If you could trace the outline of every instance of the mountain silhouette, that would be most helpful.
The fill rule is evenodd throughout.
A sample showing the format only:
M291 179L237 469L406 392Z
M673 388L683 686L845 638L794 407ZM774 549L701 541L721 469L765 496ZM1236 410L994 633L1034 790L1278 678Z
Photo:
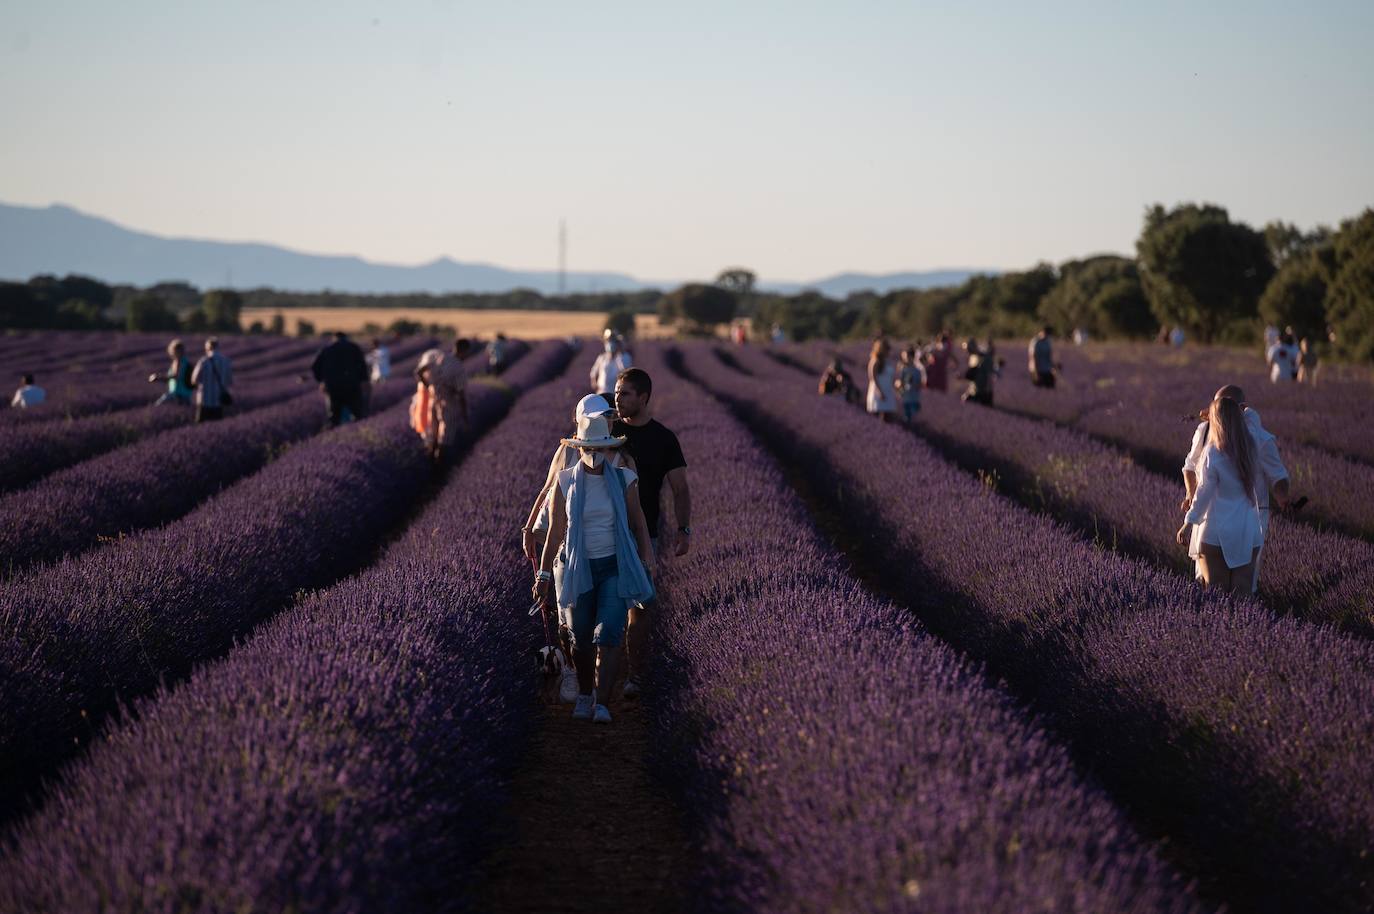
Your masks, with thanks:
M40 273L85 275L112 284L147 286L166 281L184 281L200 288L232 287L241 289L268 287L283 291L317 292L325 289L353 293L389 293L504 292L517 288L533 289L547 295L558 293L557 271L520 271L482 263L466 263L443 257L417 267L375 263L353 256L307 254L268 244L163 237L131 229L61 204L32 208L0 203L0 279L22 281ZM759 281L760 288L788 294L807 288L838 298L860 289L922 288L961 283L972 271L950 270L885 274L846 273L808 283ZM622 272L568 272L565 280L568 292L630 291L647 288L673 288L678 281L643 281Z

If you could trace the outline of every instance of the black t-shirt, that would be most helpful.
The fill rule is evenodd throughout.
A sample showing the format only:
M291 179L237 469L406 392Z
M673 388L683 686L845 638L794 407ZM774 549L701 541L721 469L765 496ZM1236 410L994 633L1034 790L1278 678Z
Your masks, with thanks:
M344 339L333 342L320 351L312 365L312 372L316 380L324 384L329 392L350 393L357 391L369 378L369 370L362 349L350 340Z
M664 479L669 472L687 465L676 435L656 420L652 419L644 426L633 426L619 420L613 424L612 435L627 437L626 447L635 461L639 480L640 497L650 536L658 537L660 518L660 497Z

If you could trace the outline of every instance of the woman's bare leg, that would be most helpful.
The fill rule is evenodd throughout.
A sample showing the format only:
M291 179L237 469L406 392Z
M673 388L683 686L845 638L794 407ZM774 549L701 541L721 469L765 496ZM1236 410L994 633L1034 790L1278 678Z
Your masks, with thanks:
M1226 563L1219 547L1203 543L1198 561L1201 568L1204 586L1208 588L1216 587L1229 591L1232 585L1232 574Z
M1241 596L1250 596L1254 589L1254 579L1257 568L1257 561L1260 549L1255 549L1252 553L1252 559L1248 564L1230 570L1231 578L1230 592L1234 595Z

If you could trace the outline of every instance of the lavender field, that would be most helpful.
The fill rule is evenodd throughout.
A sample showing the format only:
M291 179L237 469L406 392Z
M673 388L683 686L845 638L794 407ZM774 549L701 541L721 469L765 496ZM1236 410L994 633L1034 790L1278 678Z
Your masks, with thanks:
M574 725L545 688L533 658L545 635L529 609L531 568L520 552L520 528L586 383L594 349L554 340L514 344L506 371L468 382L469 417L450 466L434 468L407 422L412 370L428 339L396 345L393 380L375 390L370 418L330 431L307 371L316 344L264 336L227 340L243 392L232 418L200 426L148 403L164 340L141 334L30 333L0 340L6 362L65 365L47 379L51 409L0 416L0 912L105 912L609 910L586 886L611 882L657 909L690 912L1374 912L1374 388L1359 373L1332 371L1320 389L1273 389L1244 355L1116 344L1066 349L1060 389L1032 389L1013 352L993 410L929 390L914 426L887 425L815 387L834 346L729 347L717 342L638 342L634 361L654 377L653 414L678 435L688 462L693 532L681 556L668 487L643 697L615 699L611 726ZM1226 380L1239 381L1279 442L1306 510L1274 518L1256 597L1238 600L1201 589L1174 537L1191 414Z

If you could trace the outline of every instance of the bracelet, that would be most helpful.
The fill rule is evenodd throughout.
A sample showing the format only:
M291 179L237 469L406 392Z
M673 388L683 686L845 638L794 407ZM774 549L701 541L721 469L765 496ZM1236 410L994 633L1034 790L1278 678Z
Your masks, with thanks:
M536 581L552 581L552 573L541 569L536 572Z

